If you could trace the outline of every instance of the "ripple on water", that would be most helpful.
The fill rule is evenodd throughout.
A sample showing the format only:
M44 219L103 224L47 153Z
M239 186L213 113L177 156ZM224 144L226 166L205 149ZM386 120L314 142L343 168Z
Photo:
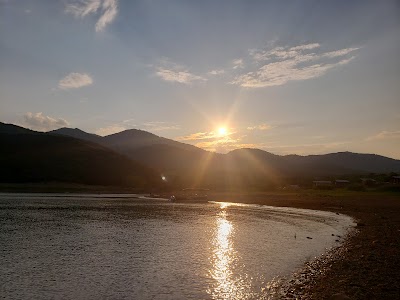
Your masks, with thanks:
M352 218L325 212L220 203L189 205L130 198L102 198L98 195L72 196L67 197L43 195L36 196L0 195L0 279L1 293L5 298L38 299L48 298L81 299L113 298L128 299L267 299L273 295L276 276L286 275L335 244L336 235L343 236L352 223Z

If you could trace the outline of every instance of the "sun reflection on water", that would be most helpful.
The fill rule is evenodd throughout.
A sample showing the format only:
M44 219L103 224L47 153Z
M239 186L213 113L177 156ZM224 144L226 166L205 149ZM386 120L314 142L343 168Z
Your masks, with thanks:
M210 275L215 281L210 291L209 291L213 299L247 299L251 298L249 291L250 287L249 283L240 271L240 266L239 264L240 258L234 247L233 239L235 231L233 223L227 219L227 213L226 208L230 205L227 203L220 203L221 210L216 217L216 226L213 241L213 247L212 268L210 271Z

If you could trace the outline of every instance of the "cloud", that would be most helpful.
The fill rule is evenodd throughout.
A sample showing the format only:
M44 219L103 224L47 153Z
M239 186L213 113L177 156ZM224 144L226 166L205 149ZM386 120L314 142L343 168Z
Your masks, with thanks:
M270 125L263 123L264 124L260 124L255 126L251 126L247 127L247 130L268 130L274 128L272 125Z
M334 58L344 56L350 53L359 49L360 48L345 48L347 49L343 49L335 51L328 52L321 54L321 57Z
M191 134L187 136L178 137L175 139L182 141L190 141L203 140L218 139L220 140L234 135L238 132L234 131L231 127L228 132L222 135L215 131L205 132L199 132Z
M97 32L104 30L104 28L114 20L116 16L118 11L117 8L117 1L115 0L104 0L102 7L103 7L103 13L97 22L95 27Z
M62 89L74 89L86 86L93 84L93 80L88 74L84 73L71 73L59 81L59 88Z
M247 143L242 143L241 144L239 140L231 139L222 139L220 140L200 142L195 144L195 146L201 148L205 150L222 153L226 153L232 150L243 148L259 148L263 145L259 144Z
M197 75L195 75L186 70L167 69L167 68L160 67L156 72L156 75L162 79L166 81L172 82L176 82L189 85L196 81L207 81L207 79Z
M324 52L316 53L312 51L320 50L320 45L316 43L313 44L306 44L293 47L276 47L270 51L262 50L253 50L249 53L253 60L258 66L255 71L245 73L235 77L231 84L233 84L248 88L257 88L282 85L290 81L305 80L322 76L329 70L339 66L349 63L355 56L348 57L349 54L360 48L347 48L329 52Z
M232 130L227 134L222 136L216 132L212 131L208 132L199 132L191 134L190 135L176 138L176 140L189 142L200 148L210 151L225 153L231 150L239 148L255 148L261 145L255 144L251 144L243 143L242 140L245 136L241 135L237 132Z
M65 7L65 12L68 13L72 14L76 17L84 17L89 14L97 12L101 5L102 0L75 0L77 1L72 1L66 2Z
M210 151L222 153L226 153L234 149L247 148L256 148L265 150L273 153L286 154L294 154L326 153L338 150L343 150L343 146L352 142L343 141L320 143L316 143L285 145L278 141L265 143L253 143L248 141L242 131L238 130L230 133L229 135L221 136L214 132L198 132L182 137L175 138L176 140L185 141L198 147ZM275 127L267 124L261 124L256 126L248 127L247 130L268 130Z
M96 134L101 136L105 136L120 132L128 129L126 127L115 124L109 126L100 128L95 131Z
M206 150L212 151L216 151L225 152L229 149L234 149L239 147L237 146L239 142L237 139L233 139L228 137L226 138L219 139L217 140L200 142L195 144L195 146Z
M387 139L399 139L400 137L400 131L381 131L381 132L375 135L371 136L367 138L366 137L366 141L380 140Z
M234 69L244 68L244 63L243 59L236 59L232 61L233 66L233 70Z
M257 62L270 60L274 59L285 59L292 58L297 56L303 52L309 52L308 50L318 49L321 45L317 43L312 44L305 44L293 47L276 47L271 50L254 49L250 50L250 56Z
M225 70L221 69L213 69L215 70L210 70L212 71L208 72L208 74L213 75L221 75L225 73Z
M309 50L317 48L321 47L319 46L321 45L317 43L313 43L311 44L306 44L298 46L292 47L291 46L290 51L298 51Z
M129 119L126 119L122 121L122 124L125 124L122 126L131 126L135 127L136 125L136 120L133 118Z
M22 126L25 126L33 130L42 131L47 131L54 130L59 128L68 126L69 124L65 119L59 118L55 118L48 116L46 116L41 112L36 113L28 112L27 113L23 115Z
M217 137L217 134L213 132L197 132L199 133L194 133L187 136L179 137L175 138L178 140L183 141L188 141L203 140L212 139Z
M107 25L111 24L116 17L118 12L118 0L71 0L66 3L65 8L65 12L81 18L91 14L96 14L100 16L96 23L95 28L97 32L103 31Z

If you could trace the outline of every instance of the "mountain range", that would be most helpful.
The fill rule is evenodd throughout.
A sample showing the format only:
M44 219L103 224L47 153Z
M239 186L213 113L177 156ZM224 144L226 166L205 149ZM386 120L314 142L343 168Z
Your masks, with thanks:
M363 154L347 152L305 156L293 155L277 155L258 149L237 149L225 154L210 152L191 145L164 138L142 130L132 129L103 137L85 132L79 129L63 128L44 133L9 124L0 123L0 138L2 146L0 150L0 164L3 171L0 177L1 182L59 181L64 182L76 182L89 184L143 186L159 186L172 185L176 187L198 186L214 188L245 187L250 186L260 188L278 184L285 180L304 178L319 178L357 174L400 172L400 160L373 154Z

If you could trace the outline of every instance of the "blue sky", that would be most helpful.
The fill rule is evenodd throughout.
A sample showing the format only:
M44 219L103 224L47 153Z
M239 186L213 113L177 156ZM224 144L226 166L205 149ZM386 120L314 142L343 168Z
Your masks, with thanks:
M0 121L44 131L66 126L104 135L132 128L138 128L214 151L223 152L242 147L255 147L278 154L315 154L345 151L379 154L400 159L400 59L400 5L398 1L207 1L60 0L36 1L0 0Z

